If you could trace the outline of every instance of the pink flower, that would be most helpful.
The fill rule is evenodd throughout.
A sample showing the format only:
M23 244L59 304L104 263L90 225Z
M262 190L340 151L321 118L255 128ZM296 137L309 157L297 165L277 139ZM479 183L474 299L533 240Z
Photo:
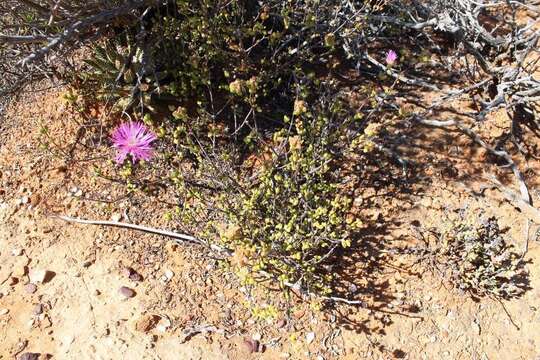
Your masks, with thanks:
M388 66L392 66L396 61L398 57L396 52L393 50L389 50L386 55L386 59L385 60Z
M120 164L124 162L128 154L131 155L133 162L137 160L149 160L153 154L153 150L151 143L157 139L156 135L151 131L141 122L126 122L118 126L114 131L111 137L113 144L117 151L117 154L115 159L118 164Z

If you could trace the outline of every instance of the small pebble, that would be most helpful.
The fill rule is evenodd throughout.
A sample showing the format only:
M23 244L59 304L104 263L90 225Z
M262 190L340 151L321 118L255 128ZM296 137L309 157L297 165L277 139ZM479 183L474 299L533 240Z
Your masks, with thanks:
M128 266L122 268L122 275L126 277L129 277L134 271L134 269L130 267L126 267Z
M138 272L134 271L129 275L129 279L133 281L139 282L143 280L143 277Z
M28 275L31 282L34 283L44 283L49 272L47 270L37 269L33 269L31 270L30 270Z
M19 360L39 360L40 354L38 353L32 353L28 352L23 354L19 357Z
M306 343L308 344L312 343L315 338L315 334L314 332L310 332L306 334Z
M254 353L258 351L259 349L259 341L249 338L245 337L243 341L243 344L247 351L251 352L249 353Z
M476 318L474 322L473 320L472 327L473 329L477 335L480 335L481 331L481 329L477 319Z
M137 271L130 267L124 267L122 271L123 275L133 281L142 281L143 279L142 277Z
M287 323L285 319L282 319L278 320L276 324L276 328L281 329L279 328L283 328L286 324Z
M21 256L23 253L23 249L17 248L19 249L13 249L12 251L12 255L15 256Z
M17 263L19 264L14 265L13 270L13 275L20 277L24 276L26 275L28 271L28 267L22 263Z
M135 328L137 331L144 332L148 332L153 329L157 325L160 320L160 317L156 315L151 314L143 315L140 319L139 318L135 324Z
M120 294L127 298L132 298L136 295L135 291L127 287L123 286L119 289Z
M157 330L161 332L164 332L172 326L171 321L166 317L162 317L156 327Z
M170 281L173 277L174 276L174 272L171 270L166 270L164 273L164 281Z
M42 304L38 304L34 306L33 313L36 315L41 315L39 314L43 313L43 306Z
M35 284L31 283L30 283L25 286L25 290L28 294L32 294L36 292L37 291L37 287Z
M0 316L1 316L5 315L9 313L9 309L0 309Z
M41 198L39 194L32 194L30 197L30 203L33 207L37 206L40 203L41 199Z

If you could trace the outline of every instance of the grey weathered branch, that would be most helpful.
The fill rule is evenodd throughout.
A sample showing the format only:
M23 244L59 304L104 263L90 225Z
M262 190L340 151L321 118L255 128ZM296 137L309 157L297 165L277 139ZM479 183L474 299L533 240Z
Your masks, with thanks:
M379 62L369 55L370 54L365 53L365 57L369 62L378 67L384 71L392 77L409 85L423 87L428 89L437 91L439 89L436 85L428 83L422 80L418 79L414 79L406 77L400 74L395 70L390 68Z
M117 227L130 229L168 237L175 239L180 242L187 242L208 247L217 252L231 257L232 253L230 250L214 244L208 244L205 242L190 235L178 233L166 230L158 229L150 227L122 222L112 221L90 220L58 215L53 215L53 217L66 221L75 223L91 225L96 225ZM284 285L298 291L304 296L320 298L330 301L344 303L350 305L361 305L365 303L360 300L352 300L340 297L332 296L322 296L312 293L307 290L301 288L297 285L286 282Z
M423 119L415 116L414 120L418 123L427 126L441 128L454 128L466 135L479 145L486 149L489 153L506 161L508 166L511 168L516 178L520 190L521 198L524 202L530 205L531 203L531 198L523 176L517 165L509 154L503 150L498 150L489 145L477 134L471 129L463 125L458 120L448 120L444 121Z
M0 34L0 43L15 44L30 44L47 42L52 40L51 38L43 35L32 35L24 36L8 35Z
M62 34L52 38L47 45L37 50L37 51L23 59L21 63L26 65L44 56L56 48L62 45L76 37L82 34L82 32L90 28L99 24L106 24L103 26L108 26L112 20L130 14L133 10L152 5L156 5L165 2L162 0L131 0L119 7L99 12L99 13L77 21L67 27Z
M518 194L510 190L506 187L493 175L489 175L487 178L503 195L511 204L517 208L526 216L528 220L532 221L540 226L540 211L528 203L523 200Z
M172 238L180 242L186 242L209 247L213 250L222 253L230 254L229 250L214 244L209 244L193 236L155 228L145 226L115 221L90 220L58 215L53 215L53 217L66 221L82 224L106 226L124 228L140 231Z

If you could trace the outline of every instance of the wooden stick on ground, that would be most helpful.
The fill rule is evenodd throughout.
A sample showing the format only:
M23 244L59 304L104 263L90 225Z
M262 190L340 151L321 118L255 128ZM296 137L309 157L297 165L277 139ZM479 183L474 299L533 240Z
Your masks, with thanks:
M214 244L209 244L190 235L178 233L166 230L153 228L145 226L121 222L113 221L90 220L58 215L53 215L53 217L69 222L92 225L109 226L113 227L126 228L144 232L168 237L176 239L179 242L186 242L209 247L213 250L222 253L231 254L230 250Z
M471 129L463 125L458 120L450 120L444 121L415 118L416 122L422 125L439 128L452 128L468 136L473 141L487 150L490 154L498 157L504 159L512 170L517 180L520 191L522 201L531 206L532 201L526 184L523 175L510 155L505 150L497 150L488 144L477 134Z

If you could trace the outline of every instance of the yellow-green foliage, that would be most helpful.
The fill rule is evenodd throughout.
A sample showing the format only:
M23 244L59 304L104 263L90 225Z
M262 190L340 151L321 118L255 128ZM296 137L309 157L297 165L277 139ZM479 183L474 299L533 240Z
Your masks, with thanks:
M256 182L235 197L231 208L225 209L227 225L218 230L223 245L236 250L237 259L232 263L242 281L247 284L270 280L284 287L294 284L320 294L330 294L333 274L326 271L324 265L335 259L335 254L349 248L355 232L362 225L361 221L351 214L352 199L343 186L345 182L341 177L339 167L342 160L335 152L339 142L344 141L344 130L347 124L346 114L340 107L340 103L336 100L331 109L311 108L304 102L296 102L294 117L286 121L292 126L274 133L272 150L269 161L261 164ZM337 120L341 116L346 118Z

